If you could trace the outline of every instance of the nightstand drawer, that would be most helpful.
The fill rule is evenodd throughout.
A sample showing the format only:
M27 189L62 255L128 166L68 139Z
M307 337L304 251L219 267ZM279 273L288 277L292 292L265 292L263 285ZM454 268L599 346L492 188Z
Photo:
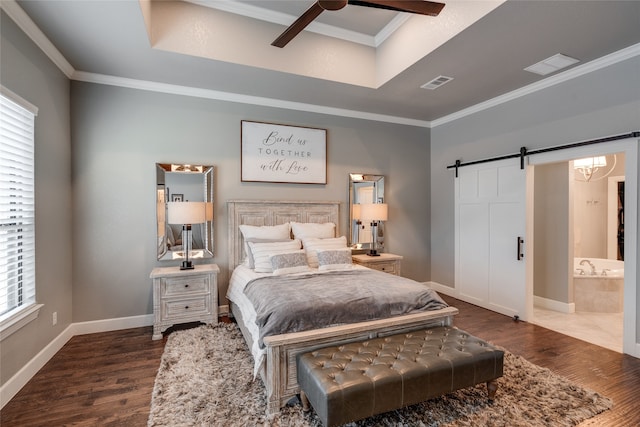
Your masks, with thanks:
M352 256L353 262L368 268L391 274L401 276L401 264L402 256L388 253L382 253L377 256L369 256L365 254L357 254Z
M370 263L366 265L368 267L372 269L392 274L397 274L396 262L379 262L375 263Z
M197 276L174 277L162 279L161 290L161 297L186 296L190 294L201 294L210 292L210 281L208 275L199 275Z
M163 302L163 318L166 320L187 318L193 316L198 317L204 314L210 313L209 298L207 295L199 298L187 298L179 300L168 300Z

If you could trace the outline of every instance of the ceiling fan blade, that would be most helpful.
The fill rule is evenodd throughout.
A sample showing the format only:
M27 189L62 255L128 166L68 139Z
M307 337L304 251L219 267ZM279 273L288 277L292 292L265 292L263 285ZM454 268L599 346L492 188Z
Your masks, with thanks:
M433 1L411 0L369 0L365 1L357 0L349 0L348 4L353 5L364 6L398 11L433 16L437 16L444 7L445 3L431 2Z
M275 40L270 45L282 48L285 46L297 35L316 18L322 13L324 9L320 5L317 1L308 9L292 24Z

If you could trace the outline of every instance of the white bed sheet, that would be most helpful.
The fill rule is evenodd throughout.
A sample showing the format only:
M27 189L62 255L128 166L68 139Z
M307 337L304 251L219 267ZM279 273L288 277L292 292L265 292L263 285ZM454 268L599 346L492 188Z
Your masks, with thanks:
M254 360L254 380L263 364L266 352L264 349L260 349L258 344L259 332L256 322L256 313L254 307L244 293L244 288L251 280L261 277L270 276L272 273L257 273L252 269L244 265L240 265L234 269L231 276L227 293L227 298L237 306L242 314L246 329L248 330L252 337L253 344L251 350Z

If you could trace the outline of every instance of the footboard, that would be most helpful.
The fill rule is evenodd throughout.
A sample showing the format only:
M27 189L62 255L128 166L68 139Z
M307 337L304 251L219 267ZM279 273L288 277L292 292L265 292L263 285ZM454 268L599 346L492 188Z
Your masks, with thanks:
M267 408L268 414L278 413L282 406L299 392L299 387L297 382L296 361L297 354L328 346L332 346L421 329L434 326L452 325L454 316L459 312L455 307L447 307L442 309L378 320L295 333L276 335L263 338L266 349L266 370L264 380L267 391Z

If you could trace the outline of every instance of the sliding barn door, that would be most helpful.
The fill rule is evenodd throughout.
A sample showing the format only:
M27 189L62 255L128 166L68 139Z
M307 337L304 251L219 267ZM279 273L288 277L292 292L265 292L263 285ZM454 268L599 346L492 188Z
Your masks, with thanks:
M526 227L526 186L525 171L520 169L518 159L501 161L463 167L459 169L455 185L456 275L455 282L456 290L461 299L506 315L519 317L526 321L526 277L524 245L524 239Z

